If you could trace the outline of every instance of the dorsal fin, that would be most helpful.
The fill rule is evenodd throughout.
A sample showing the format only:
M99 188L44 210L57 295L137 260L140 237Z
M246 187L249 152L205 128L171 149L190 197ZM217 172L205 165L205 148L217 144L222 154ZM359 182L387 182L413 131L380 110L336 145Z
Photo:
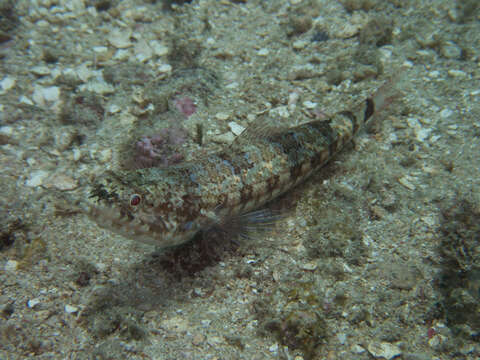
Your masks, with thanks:
M260 140L268 140L274 135L285 130L287 128L274 125L274 120L269 117L264 116L256 120L251 124L238 136L237 136L231 146L237 146L241 144L256 142Z

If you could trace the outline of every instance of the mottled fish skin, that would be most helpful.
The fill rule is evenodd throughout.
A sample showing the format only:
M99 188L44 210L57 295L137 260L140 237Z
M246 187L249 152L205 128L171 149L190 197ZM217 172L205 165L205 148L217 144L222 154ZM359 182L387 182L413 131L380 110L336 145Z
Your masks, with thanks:
M83 211L102 227L110 229L132 239L150 243L162 248L181 244L192 238L197 232L225 222L230 218L255 210L292 188L328 162L334 155L342 149L375 113L375 96L366 100L349 111L338 112L328 120L314 121L288 129L248 128L233 144L222 151L194 161L164 168L150 168L105 174L98 178L91 194L91 199L80 204Z

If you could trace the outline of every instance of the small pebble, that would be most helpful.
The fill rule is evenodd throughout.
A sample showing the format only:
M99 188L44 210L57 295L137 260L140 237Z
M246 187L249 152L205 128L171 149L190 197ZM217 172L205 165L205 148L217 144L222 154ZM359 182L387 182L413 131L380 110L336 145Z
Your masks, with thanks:
M120 106L116 105L117 104L113 104L109 106L107 110L109 114L114 114L120 112L121 110Z
M93 92L100 95L104 95L113 94L115 91L114 87L111 85L102 80L95 80L87 83L79 87L81 91L86 91Z
M453 70L448 70L448 74L452 77L461 78L465 78L467 77L467 73L463 71L459 70L457 70L451 69Z
M33 101L31 100L27 97L23 95L22 94L19 98L19 103L32 106L34 105Z
M159 73L164 74L171 73L173 69L171 65L169 64L163 64L159 66L157 70L158 70Z
M29 178L25 181L25 185L29 187L38 187L38 186L42 185L43 181L47 178L49 174L47 171L41 170L36 170L31 173Z
M353 353L358 354L364 353L366 350L361 346L357 344L353 344L355 345L352 345L351 350Z
M304 40L296 40L292 45L295 50L301 50L305 48L309 43L308 41Z
M64 310L65 308L65 312L70 314L78 312L79 309L75 306L66 304Z
M302 264L301 267L304 270L310 271L314 271L318 266L317 262L307 262L309 263Z
M50 188L55 188L58 190L65 191L74 190L78 185L76 181L71 177L67 175L63 174L54 174L49 178L50 179L44 183L45 187Z
M460 58L462 53L462 49L457 45L454 42L448 41L442 45L440 51L441 55L449 59L458 59Z
M13 260L9 260L5 263L4 270L7 271L16 271L18 267L19 263L17 261Z
M273 117L279 116L283 118L287 118L290 116L290 112L289 111L288 106L279 106L269 110L269 115Z
M367 348L370 354L376 358L385 359L389 360L394 358L402 354L402 351L396 346L392 344L385 342L376 343L378 342L373 342L369 344Z
M131 35L131 31L124 29L114 28L110 34L107 39L111 45L115 47L120 49L127 48L133 45L130 40Z
M314 109L317 105L317 103L313 102L306 100L308 101L303 102L303 106L308 109Z
M153 40L149 42L150 47L151 47L154 54L158 56L164 56L168 54L168 47L161 43L161 42L157 40Z
M39 65L32 68L31 71L34 75L41 76L45 76L50 74L51 72L51 71L48 67L43 65Z
M33 299L31 299L27 301L27 305L29 308L33 308L39 304L40 304L40 300L37 298Z
M232 133L238 136L239 135L245 130L245 127L242 126L234 122L229 122L228 124Z
M234 141L235 137L235 136L232 132L228 132L228 133L221 134L214 137L212 140L219 143L231 143Z
M344 333L338 333L337 336L337 338L340 344L344 345L346 341L347 337L348 336Z
M48 104L49 103L55 103L59 101L60 95L60 88L55 86L50 87L46 87L36 86L32 95L33 100L37 105L44 106Z
M440 334L437 334L428 340L428 343L431 348L439 350L440 349L442 345L447 339L446 337Z
M72 150L72 159L75 161L79 161L82 157L82 153L80 149L76 148Z
M278 351L278 343L276 343L272 344L269 348L269 351L273 353L279 352Z
M102 150L97 153L97 158L100 162L104 163L108 163L112 159L113 153L112 154L112 149L108 148Z
M441 118L445 118L443 119L450 117L454 112L450 109L446 108L442 110L441 110L439 114Z
M201 334L196 334L193 339L192 342L193 345L197 346L201 344L205 341L205 336Z
M10 76L8 76L6 77L0 81L0 94L3 94L14 87L16 82L16 79Z
M218 120L224 121L230 118L230 114L224 112L220 112L216 114L215 113L215 118Z
M406 175L398 179L398 182L402 185L408 189L413 191L414 190L416 189L416 186L410 181L415 180L413 177Z
M207 319L203 319L205 320L201 320L201 323L202 327L206 328L210 326L211 322L211 320Z
M0 127L0 135L6 136L9 137L13 135L13 127L9 126L4 126Z
M269 54L269 50L265 48L263 48L259 50L257 54L260 56L267 56Z

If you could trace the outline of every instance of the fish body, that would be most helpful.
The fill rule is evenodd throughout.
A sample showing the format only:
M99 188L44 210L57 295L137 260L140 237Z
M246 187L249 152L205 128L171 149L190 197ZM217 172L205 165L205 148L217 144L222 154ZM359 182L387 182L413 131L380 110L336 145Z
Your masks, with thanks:
M381 94L364 101L350 110L337 113L327 120L312 121L292 128L274 129L268 126L247 128L232 144L221 151L193 161L163 168L155 167L131 171L111 172L99 177L90 196L95 202L83 202L82 209L98 224L132 239L150 243L162 248L181 244L192 238L196 233L258 209L303 181L324 165L352 139L375 113L377 105L383 106L386 97Z

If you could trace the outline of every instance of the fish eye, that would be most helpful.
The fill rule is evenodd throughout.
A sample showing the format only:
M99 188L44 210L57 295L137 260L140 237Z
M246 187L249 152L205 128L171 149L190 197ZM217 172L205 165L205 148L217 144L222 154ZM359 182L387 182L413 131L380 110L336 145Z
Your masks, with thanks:
M133 194L130 198L130 205L132 206L136 206L140 204L141 200L141 196L137 194Z

